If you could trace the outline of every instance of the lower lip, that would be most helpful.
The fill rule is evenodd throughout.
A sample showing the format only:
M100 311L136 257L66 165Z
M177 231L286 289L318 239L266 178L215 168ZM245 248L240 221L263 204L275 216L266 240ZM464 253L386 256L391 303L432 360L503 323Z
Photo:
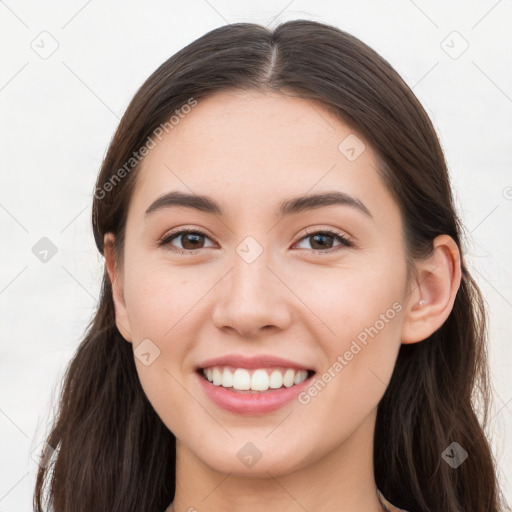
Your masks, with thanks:
M277 410L295 399L300 392L305 390L310 384L314 374L299 384L288 387L265 391L258 393L250 393L236 392L224 387L213 385L196 371L196 374L204 390L210 399L218 406L232 413L247 415L256 415L268 413Z

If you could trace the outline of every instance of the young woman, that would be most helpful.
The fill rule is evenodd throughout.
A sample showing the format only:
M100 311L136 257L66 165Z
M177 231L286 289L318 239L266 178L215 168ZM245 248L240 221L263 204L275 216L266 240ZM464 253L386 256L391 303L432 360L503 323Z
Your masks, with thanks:
M171 57L152 74L133 98L110 144L94 190L93 227L97 247L106 260L103 287L96 315L67 371L58 414L47 442L34 494L35 509L60 512L99 511L321 511L498 512L500 496L493 459L483 428L489 395L486 356L486 318L481 295L465 264L462 249L462 226L454 209L448 173L438 138L423 107L400 77L382 57L356 38L332 26L300 20L283 23L272 31L254 24L234 24L211 31Z

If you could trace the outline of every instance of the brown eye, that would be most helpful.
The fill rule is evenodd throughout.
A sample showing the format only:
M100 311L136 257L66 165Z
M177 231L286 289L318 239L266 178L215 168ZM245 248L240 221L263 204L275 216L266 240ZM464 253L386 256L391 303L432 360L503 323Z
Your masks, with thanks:
M184 249L191 250L198 248L202 248L204 244L204 239L203 235L196 233L188 233L180 235L182 243Z
M309 241L312 250L318 252L325 252L336 251L339 246L352 247L353 245L343 234L329 230L325 230L309 234L301 239L300 244L303 241ZM335 246L334 244L336 239L340 242Z
M334 242L334 238L332 235L324 234L317 234L313 235L310 235L310 240L313 240L312 247L313 249L318 250L332 248Z
M207 235L199 231L187 230L181 230L170 235L161 241L160 245L166 246L173 251L182 253L188 251L193 252L197 249L205 248L205 240L210 238ZM177 241L181 242L182 247L176 247L172 242Z

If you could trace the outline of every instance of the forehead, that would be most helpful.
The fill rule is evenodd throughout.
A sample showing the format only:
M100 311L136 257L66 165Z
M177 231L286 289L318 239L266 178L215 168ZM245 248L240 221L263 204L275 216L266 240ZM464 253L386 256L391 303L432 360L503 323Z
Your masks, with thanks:
M267 207L274 212L277 204L288 197L336 189L356 196L365 203L393 206L391 198L376 172L377 163L374 152L361 136L317 102L273 93L232 91L219 93L200 101L162 138L143 160L130 208L140 216L153 201L167 191L174 190L212 196L229 211L245 209L259 211Z

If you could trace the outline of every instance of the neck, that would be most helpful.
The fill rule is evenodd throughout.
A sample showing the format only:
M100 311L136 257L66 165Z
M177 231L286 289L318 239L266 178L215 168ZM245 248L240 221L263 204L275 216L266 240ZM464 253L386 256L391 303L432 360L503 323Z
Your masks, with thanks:
M207 465L194 453L176 439L176 490L173 506L168 509L177 512L199 510L203 512L212 512L220 510L229 510L235 512L259 512L277 508L282 512L320 512L381 512L385 509L379 499L373 473L373 439L376 411L374 411L354 433L340 445L330 451L328 447L317 447L317 452L310 454L310 462L290 472L282 471L277 468L256 477L237 474L233 472L227 474L219 472ZM316 457L322 448L326 451Z

